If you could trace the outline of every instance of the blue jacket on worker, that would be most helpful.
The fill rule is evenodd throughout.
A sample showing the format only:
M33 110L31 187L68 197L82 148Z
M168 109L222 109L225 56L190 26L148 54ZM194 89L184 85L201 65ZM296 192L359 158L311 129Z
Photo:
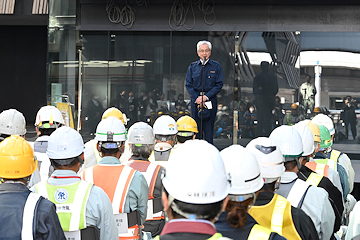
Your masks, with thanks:
M25 206L29 201L31 191L23 184L19 183L6 183L0 184L0 208L1 212L0 225L1 239L23 239L22 236L25 225L32 232L32 236L27 235L28 239L34 239L53 240L51 239L66 240L56 212L55 205L51 202L41 197L37 200L33 202L34 208L25 208ZM24 218L25 211L28 211L27 215L31 218Z
M217 108L217 99L216 95L219 93L222 88L223 84L223 74L221 65L216 61L208 59L203 67L201 60L196 61L190 64L187 71L186 80L186 86L187 90L190 95L191 99L191 115L195 120L200 129L201 123L201 119L198 115L197 104L195 102L198 97L201 96L202 89L203 71L204 67L204 79L203 94L210 100L212 104L212 108L210 111L210 119L207 121L203 121L203 131L205 136L205 140L209 142L209 143L213 143L213 132L214 124L216 116ZM197 134L197 138L199 138L201 134Z

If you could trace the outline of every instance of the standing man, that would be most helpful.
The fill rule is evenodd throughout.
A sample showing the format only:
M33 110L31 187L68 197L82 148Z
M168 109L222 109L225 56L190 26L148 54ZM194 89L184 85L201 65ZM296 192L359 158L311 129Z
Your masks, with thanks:
M13 135L1 142L0 147L0 175L3 179L4 183L0 184L0 230L2 239L34 239L53 240L51 239L66 240L60 224L56 211L55 205L37 194L33 193L26 187L29 181L30 177L37 167L38 163L31 147L22 137Z
M344 118L346 134L346 138L349 139L349 123L351 126L351 130L353 139L355 140L356 136L356 121L357 119L355 111L356 107L356 103L354 99L350 96L347 96L345 99L345 106L343 107L344 113Z
M287 125L291 126L294 125L299 122L305 119L305 116L299 112L299 106L295 103L294 102L291 106L291 113L286 114L283 119L283 125Z
M271 73L270 74L269 63L263 60L260 65L262 72L255 77L253 83L253 93L255 97L255 103L257 110L257 116L258 124L256 130L256 136L264 136L268 137L272 129L271 123L272 111L275 106L275 96L278 91L278 85L276 77Z
M47 154L55 170L47 181L43 181L35 185L31 190L41 195L56 204L58 217L62 228L69 240L71 235L75 240L74 234L79 234L79 230L95 227L99 232L100 240L118 240L118 234L117 226L113 214L112 205L106 193L100 188L88 182L83 181L77 174L84 159L84 146L82 137L78 132L69 127L64 126L55 130L49 137L48 142Z
M37 159L40 172L40 176L42 181L46 181L51 175L54 170L46 153L48 142L49 136L58 128L65 125L64 119L59 109L53 106L43 106L37 113L35 121L35 127L38 137L33 144L34 153Z
M191 97L191 115L198 125L200 130L200 134L197 134L196 138L200 139L204 133L206 142L213 143L213 132L217 109L217 98L216 96L222 88L223 84L223 74L221 65L216 61L210 59L212 44L207 41L199 41L197 44L197 53L200 59L190 64L187 71L186 80L186 88ZM206 120L204 115L202 120L201 118L201 113L198 109L204 109L206 105L209 116Z
M315 104L315 96L317 92L315 87L313 83L311 83L311 76L307 74L305 82L300 86L300 101L303 105L305 108L305 112L307 115L309 108L310 112L313 112Z

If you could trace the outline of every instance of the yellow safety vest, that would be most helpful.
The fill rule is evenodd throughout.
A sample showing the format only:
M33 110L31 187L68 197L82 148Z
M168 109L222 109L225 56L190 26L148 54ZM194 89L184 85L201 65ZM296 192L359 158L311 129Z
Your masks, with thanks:
M308 183L311 185L315 186L316 187L318 186L323 177L322 175L315 173L311 173L306 181Z
M318 163L324 164L329 166L330 168L335 170L336 172L337 170L337 162L336 160L328 159L314 159L315 162Z
M275 193L274 196L268 204L260 206L252 206L249 211L249 214L262 226L266 228L271 229L271 231L276 232L280 235L288 239L301 240L301 238L296 229L294 223L292 219L291 208L291 204L283 197Z
M268 229L257 224L255 224L252 229L248 237L248 240L267 240L269 239L271 234L271 230Z
M337 161L339 157L341 154L341 152L333 149L331 152L330 157L331 160Z
M294 124L289 122L290 114L287 114L287 122L289 126L295 125Z
M37 193L48 199L56 205L56 211L58 215L62 228L64 232L75 231L80 230L86 228L86 206L90 193L90 191L93 185L85 181L81 180L73 184L63 186L59 186L51 185L46 182L41 182L36 184L35 188Z

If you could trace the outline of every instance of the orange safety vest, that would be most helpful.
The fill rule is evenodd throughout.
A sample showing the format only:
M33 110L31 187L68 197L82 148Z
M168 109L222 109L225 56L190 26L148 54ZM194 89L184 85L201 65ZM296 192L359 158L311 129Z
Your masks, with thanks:
M324 164L313 162L307 162L305 166L307 167L313 171L317 173L326 177L328 177L328 172L329 166Z
M113 212L115 219L118 214L124 214L125 202L128 193L129 187L135 174L136 170L124 165L96 165L91 167L84 170L82 174L82 179L95 185L103 189L108 196L112 204ZM119 239L139 239L138 235L140 230L138 225L129 228L127 233L119 233ZM106 176L113 176L110 178ZM114 179L118 179L117 181Z
M148 204L148 208L152 208L152 199L154 199L154 191L156 182L161 166L155 163L149 162L151 161L135 160L129 160L128 162L124 163L128 166L137 170L143 174L146 180L149 187L149 193L148 200L149 198ZM149 213L146 220L157 220L164 219L164 215L162 211L154 213L154 211L149 218ZM149 209L148 209L148 213L151 210Z
M112 204L114 213L124 213L125 201L129 188L131 182L135 174L136 170L124 165L96 165L91 167L84 170L82 174L82 179L95 185L103 189L108 196ZM114 179L119 179L115 182ZM110 178L106 176L112 176Z
M249 213L257 222L260 225L271 230L271 231L276 232L280 235L288 239L301 240L301 238L295 227L294 223L292 219L291 209L291 205L289 201L288 201L283 197L275 193L274 196L268 204L260 206L253 206L249 209Z

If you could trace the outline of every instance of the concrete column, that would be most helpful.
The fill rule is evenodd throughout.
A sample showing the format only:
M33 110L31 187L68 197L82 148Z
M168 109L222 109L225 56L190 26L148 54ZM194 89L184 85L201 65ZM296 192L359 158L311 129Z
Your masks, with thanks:
M317 91L317 94L315 96L315 107L317 107L321 105L321 78L322 68L319 64L319 60L314 68L315 72L315 87Z

